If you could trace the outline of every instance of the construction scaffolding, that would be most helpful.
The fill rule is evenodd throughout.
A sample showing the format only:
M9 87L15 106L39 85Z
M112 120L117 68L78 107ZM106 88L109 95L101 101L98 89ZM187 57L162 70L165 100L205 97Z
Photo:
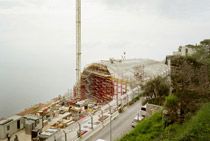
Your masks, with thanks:
M166 75L168 71L168 66L162 63L163 62L158 62L153 60L145 59L118 60L114 59L111 59L106 61L104 60L99 63L95 63L91 64L85 68L84 69L81 75L80 82L80 86L81 92L80 96L81 100L84 99L93 99L93 100L98 102L99 103L106 103L113 100L116 101L116 105L120 105L122 98L127 97L122 95L124 95L129 91L134 89L139 88L143 85L145 81L159 75Z
M98 103L102 103L107 102L113 100L114 95L117 99L118 101L118 96L120 96L127 92L127 81L113 77L105 65L99 64L92 64L92 65L88 67L85 69L84 70L81 76L81 98L83 99L87 98L96 100Z

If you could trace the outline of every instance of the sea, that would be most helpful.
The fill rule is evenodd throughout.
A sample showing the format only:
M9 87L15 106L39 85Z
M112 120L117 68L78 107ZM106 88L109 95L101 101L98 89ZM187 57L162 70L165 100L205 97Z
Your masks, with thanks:
M73 63L69 62L63 63L59 61L54 61L50 63L48 62L33 62L32 64L28 63L28 64L15 63L10 64L10 63L1 63L0 74L0 118L7 117L15 114L21 111L26 108L31 106L35 104L46 102L53 98L57 97L59 95L63 95L69 91L71 91L75 81L75 71Z

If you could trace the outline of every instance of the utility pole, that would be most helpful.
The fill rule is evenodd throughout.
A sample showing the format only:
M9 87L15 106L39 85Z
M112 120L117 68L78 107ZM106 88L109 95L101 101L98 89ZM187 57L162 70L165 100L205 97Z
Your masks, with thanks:
M110 112L110 141L112 141L112 114Z
M67 133L64 129L63 132L65 135L65 141L67 141Z
M77 87L76 92L76 97L80 97L80 83L81 67L81 0L76 0L76 85L77 85L76 89Z
M112 141L112 117L111 106L108 102L109 107L110 119L110 141Z

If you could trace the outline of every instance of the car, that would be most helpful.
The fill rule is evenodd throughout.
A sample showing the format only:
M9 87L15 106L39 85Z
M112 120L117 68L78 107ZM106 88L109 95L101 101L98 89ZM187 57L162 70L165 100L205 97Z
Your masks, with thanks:
M141 116L146 117L147 113L147 105L143 105L145 106L141 106L141 108L140 112Z
M136 126L137 122L136 121L132 121L131 126L134 128Z
M137 114L131 124L132 127L134 128L137 124L137 123L143 119L144 117L139 114Z
M98 141L105 141L107 140L100 139L95 140Z

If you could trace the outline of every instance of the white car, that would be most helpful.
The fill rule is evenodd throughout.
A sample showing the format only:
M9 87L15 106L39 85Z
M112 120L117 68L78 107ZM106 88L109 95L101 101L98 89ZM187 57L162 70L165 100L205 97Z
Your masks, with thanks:
M131 124L132 127L135 127L137 123L143 119L144 117L140 115L137 115L134 119Z
M106 140L100 139L95 140L98 141L104 141Z
M141 109L140 112L143 117L146 117L147 113L146 110L147 112L146 107L147 109L146 105L142 106L141 105Z

